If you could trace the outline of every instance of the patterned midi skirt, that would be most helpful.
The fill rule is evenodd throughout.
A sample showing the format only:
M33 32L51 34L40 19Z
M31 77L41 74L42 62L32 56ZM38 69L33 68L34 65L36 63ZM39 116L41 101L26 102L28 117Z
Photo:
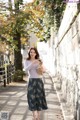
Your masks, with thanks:
M41 78L30 78L29 81L28 86L28 90L27 94L29 109L32 111L37 111L35 110L39 111L48 109L45 95L44 86L43 82Z

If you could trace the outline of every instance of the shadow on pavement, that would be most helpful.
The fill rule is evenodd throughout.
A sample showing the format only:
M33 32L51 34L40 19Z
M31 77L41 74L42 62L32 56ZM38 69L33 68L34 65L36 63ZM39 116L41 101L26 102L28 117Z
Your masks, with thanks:
M9 116L10 120L32 120L32 112L28 110L27 97L27 82L23 82L25 83L12 83L8 86L4 88L2 86L0 89L0 111L4 111L2 112L6 111L9 112ZM42 112L41 115L41 120L63 120L62 112L61 110L59 101L55 90L54 89L54 85L51 80L49 76L46 74L44 74L44 78L43 79L46 95L46 97L48 105L48 110Z

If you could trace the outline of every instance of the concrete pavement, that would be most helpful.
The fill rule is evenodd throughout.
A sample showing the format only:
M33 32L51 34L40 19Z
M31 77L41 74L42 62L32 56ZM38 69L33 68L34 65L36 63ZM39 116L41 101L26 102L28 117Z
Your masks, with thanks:
M1 112L0 116L3 118L5 118L4 120L8 120L7 118L8 116L8 112L9 114L9 120L28 120L32 120L32 112L28 110L27 97L26 95L27 91L27 79L26 77L26 81L22 83L15 83L13 82L8 85L10 86L8 86L4 88L5 87L0 87L0 114ZM57 94L55 88L54 90L54 86L53 82L50 77L46 72L44 75L44 79L43 79L46 95L47 102L48 106L48 110L42 112L41 115L41 120L64 120L63 117L61 108ZM0 119L1 120L2 120L4 119Z

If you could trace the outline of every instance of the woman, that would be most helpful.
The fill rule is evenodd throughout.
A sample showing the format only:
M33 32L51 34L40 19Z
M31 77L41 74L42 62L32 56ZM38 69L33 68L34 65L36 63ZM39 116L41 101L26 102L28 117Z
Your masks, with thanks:
M27 72L29 72L29 80L28 87L28 91L27 95L29 108L33 113L33 120L40 120L40 112L41 110L45 110L47 109L47 105L45 97L44 87L42 79L42 72L44 72L42 63L39 58L39 54L36 48L31 48L28 54L28 57L26 61L25 60L25 65L24 65L26 73Z

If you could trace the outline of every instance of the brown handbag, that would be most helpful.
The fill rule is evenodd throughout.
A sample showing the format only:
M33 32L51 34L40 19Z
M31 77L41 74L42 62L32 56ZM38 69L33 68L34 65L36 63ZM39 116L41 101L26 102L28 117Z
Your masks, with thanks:
M39 75L42 75L43 73L43 69L42 65L39 65L39 66L36 70Z

